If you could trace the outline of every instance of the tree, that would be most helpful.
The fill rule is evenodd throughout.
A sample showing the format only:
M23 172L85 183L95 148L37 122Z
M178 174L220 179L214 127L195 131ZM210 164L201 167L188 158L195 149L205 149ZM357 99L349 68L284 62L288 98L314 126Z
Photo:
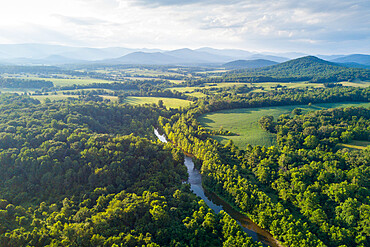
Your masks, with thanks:
M260 118L258 122L262 129L263 129L270 132L275 132L275 125L273 121L274 120L273 116L264 116Z
M319 143L319 141L317 137L313 135L311 135L307 136L304 140L304 143L303 143L307 148L312 149L316 148L316 147Z
M292 112L293 115L301 115L302 113L302 109L300 108L295 108Z
M159 108L164 108L165 107L164 104L163 100L159 100L158 103Z

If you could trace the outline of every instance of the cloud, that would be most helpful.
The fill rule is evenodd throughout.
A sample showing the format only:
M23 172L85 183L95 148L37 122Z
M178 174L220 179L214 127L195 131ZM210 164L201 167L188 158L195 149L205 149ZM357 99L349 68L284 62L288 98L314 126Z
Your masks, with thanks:
M321 52L337 50L344 51L370 52L370 0L307 0L303 1L289 0L181 0L177 1L163 0L67 0L55 2L44 0L35 0L31 2L24 0L13 0L11 4L0 6L0 28L11 30L23 37L37 41L39 36L42 42L49 37L52 42L60 39L60 43L69 43L73 42L93 46L117 46L161 48L167 49L187 47L194 48L205 46L211 46L221 48L239 48L251 50L288 51L293 50L307 52ZM6 33L2 33L0 42L7 40L19 41ZM54 37L50 35L42 35L43 32L52 34L46 30L57 32ZM34 33L27 32L26 26L33 26ZM23 10L18 6L25 6Z
M196 0L178 0L180 1L172 0L129 0L134 4L148 6L152 7L165 6L177 6L192 5L196 4L197 5L207 5L212 4L210 5L220 4L222 5L240 3L238 2L243 2L243 0ZM124 1L126 0L122 0L120 1Z
M63 32L37 25L26 25L17 28L11 27L0 27L0 32L5 42L2 43L42 43L53 44L74 45L80 45L81 43L75 39L74 39L73 35L70 35Z
M267 45L265 49L278 48L288 50L301 43L300 50L304 44L306 50L327 50L333 43L346 45L345 49L349 49L347 40L363 40L362 47L365 51L369 52L369 47L365 45L369 38L370 32L370 1L344 1L334 0L320 1L316 0L300 1L287 0L283 1L261 0L259 1L233 1L233 5L226 1L222 2L218 1L201 1L198 5L194 2L192 6L181 6L183 13L189 9L193 9L193 13L189 16L187 20L206 32L210 30L228 35L233 35L242 43L261 49L263 49L262 45ZM154 2L166 4L168 1L156 1ZM206 8L203 7L209 3Z
M101 19L90 17L74 17L55 14L53 16L59 19L63 22L72 24L84 26L100 25L113 24L109 22Z

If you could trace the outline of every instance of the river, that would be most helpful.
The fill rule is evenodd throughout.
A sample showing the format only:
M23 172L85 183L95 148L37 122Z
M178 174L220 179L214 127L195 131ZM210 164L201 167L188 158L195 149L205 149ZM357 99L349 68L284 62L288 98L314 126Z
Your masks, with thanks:
M220 198L215 194L211 192L207 192L202 185L202 180L200 172L194 167L194 164L191 158L185 155L185 161L184 163L187 169L189 176L188 181L194 194L195 194L203 200L204 200L207 205L217 213L223 210L236 220L245 232L255 241L259 241L265 246L277 247L281 247L277 240L274 239L271 234L260 227L253 222L247 217L234 209L226 202ZM159 134L158 130L154 129L155 134L161 142L167 142L166 137L163 135Z

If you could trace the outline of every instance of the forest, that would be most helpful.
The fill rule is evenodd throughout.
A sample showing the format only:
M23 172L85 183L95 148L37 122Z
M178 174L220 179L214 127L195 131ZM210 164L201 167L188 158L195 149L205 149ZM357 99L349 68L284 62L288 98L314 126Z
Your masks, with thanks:
M86 68L35 66L0 66L2 88L20 89L32 87L37 90L0 94L0 246L262 246L262 242L254 241L226 211L217 214L192 192L184 162L184 153L192 157L202 176L202 187L218 196L236 210L270 233L280 246L369 246L370 232L370 167L370 149L350 150L345 146L357 141L370 143L370 110L362 107L338 108L306 112L299 108L278 117L266 116L256 120L262 129L276 136L276 146L248 146L242 149L230 141L224 145L214 140L213 135L232 136L239 135L226 129L210 130L201 125L196 119L203 114L228 109L305 105L340 102L370 102L370 87L341 86L334 81L368 79L368 70L343 68L309 57L304 59L257 69L220 72L202 68L175 68L166 66L133 68L129 66L104 67L97 65ZM187 100L192 103L175 108L166 107L163 102L132 105L124 101L131 96ZM320 83L321 87L301 87L304 83L289 87L274 83L268 88L244 79L250 76L255 83L272 80L278 82L306 80L309 85ZM165 135L169 143L161 143L153 133L154 127ZM41 102L36 98L38 94L49 98Z
M1 78L0 76L0 88L35 88L39 89L44 88L49 88L54 86L52 82L51 81L39 80L24 79L12 78Z
M336 82L359 79L362 80L370 80L370 73L368 69L356 68L350 68L326 61L313 56L304 57L295 59L282 63L261 68L249 69L238 69L229 71L225 73L216 73L220 77L212 78L208 77L201 80L195 80L197 84L208 82L239 82L248 83L271 82L271 81L278 82L308 81L313 83Z
M159 116L168 117L172 113L162 108L149 106L137 107L126 105L79 101L52 102L43 104L26 96L9 95L3 94L0 98L0 168L1 172L0 207L0 246L210 246L260 246L246 235L232 218L224 213L216 215L189 190L189 186L181 182L187 179L186 169L183 165L183 157L181 150L153 141L153 128Z
M369 223L370 207L369 202L370 194L369 187L370 171L368 165L370 161L370 148L359 151L350 151L338 148L337 144L357 140L369 140L369 109L355 107L312 112L302 115L298 109L293 117L283 115L275 121L269 116L259 121L263 128L276 133L279 145L275 147L248 146L245 150L240 150L231 141L224 146L211 138L211 134L195 120L195 115L216 109L224 109L227 100L229 108L234 105L232 99L220 99L216 102L203 102L203 107L190 110L185 114L160 119L161 125L169 139L181 147L185 152L193 154L201 165L204 185L242 212L262 227L270 231L284 246L369 246L370 233ZM282 101L279 97L266 95L258 99L251 99L240 104L236 103L238 107L252 107L256 105L275 105ZM325 89L319 95L311 92L305 96L310 100L321 101L327 99L327 93L336 99L333 89ZM367 90L359 90L360 94L366 96L362 99L368 101ZM296 93L297 99L304 99L303 93ZM355 100L362 97L350 97Z

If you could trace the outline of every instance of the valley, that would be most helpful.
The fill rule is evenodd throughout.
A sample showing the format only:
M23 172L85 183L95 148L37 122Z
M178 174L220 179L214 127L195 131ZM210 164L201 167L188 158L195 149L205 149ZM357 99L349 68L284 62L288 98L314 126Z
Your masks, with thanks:
M0 247L370 247L370 1L264 0L201 1L139 0L94 0L34 1L0 1Z
M55 66L38 66L12 65L0 66L1 77L0 112L0 246L112 246L120 244L127 246L357 246L366 246L368 242L369 186L369 166L370 72L364 68L350 68L308 56L296 59L271 63L265 61L239 62L227 66L198 64L191 65L74 64ZM153 129L163 132L168 143L158 141ZM251 66L255 63L265 67L244 68L232 66Z

